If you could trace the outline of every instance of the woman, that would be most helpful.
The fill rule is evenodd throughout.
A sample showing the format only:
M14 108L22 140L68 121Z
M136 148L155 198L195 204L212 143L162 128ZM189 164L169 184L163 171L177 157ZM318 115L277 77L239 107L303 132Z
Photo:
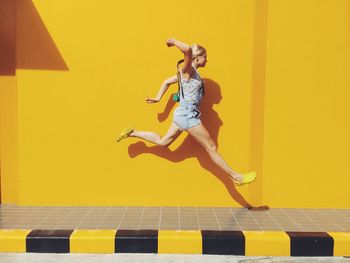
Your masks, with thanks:
M123 139L129 137L136 137L153 143L158 145L167 147L185 130L191 135L205 148L213 162L229 174L233 181L237 185L241 185L253 182L256 177L255 172L248 173L242 175L232 170L217 151L217 147L199 118L201 114L199 110L204 93L204 83L199 74L197 68L206 66L207 60L206 49L196 44L190 46L175 39L171 38L166 41L168 47L176 46L184 55L183 67L179 71L179 76L175 75L164 81L156 97L154 98L146 98L147 103L158 103L170 85L180 81L179 98L180 96L179 104L174 113L173 121L166 135L162 137L154 132L142 131L138 131L131 127L126 128L117 139L118 142Z

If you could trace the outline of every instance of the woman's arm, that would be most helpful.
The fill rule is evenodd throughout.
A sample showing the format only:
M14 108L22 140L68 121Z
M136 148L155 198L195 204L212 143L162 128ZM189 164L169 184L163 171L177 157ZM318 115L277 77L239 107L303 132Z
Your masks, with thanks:
M170 85L177 82L177 77L176 75L164 80L158 93L156 97L157 98L146 98L146 102L149 103L154 103L159 102L162 97L167 90Z
M192 60L192 50L190 46L182 42L172 38L171 38L167 40L166 43L168 47L175 46L183 53L184 53L184 65L182 69L182 72L185 73L191 73L192 67L191 68Z

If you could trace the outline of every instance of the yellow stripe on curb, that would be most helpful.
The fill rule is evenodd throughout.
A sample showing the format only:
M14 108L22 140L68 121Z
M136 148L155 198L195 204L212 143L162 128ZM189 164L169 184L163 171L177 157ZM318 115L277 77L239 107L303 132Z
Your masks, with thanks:
M75 230L70 237L70 252L73 253L114 253L115 249L115 242L116 230Z
M333 238L334 242L334 256L350 256L350 232L326 232Z
M158 230L158 254L164 253L168 253L193 254L202 254L202 240L201 231L170 230Z
M243 231L245 238L245 255L248 256L290 256L290 239L288 235L284 232L274 231Z
M30 230L0 230L0 252L26 252L26 236L32 231Z

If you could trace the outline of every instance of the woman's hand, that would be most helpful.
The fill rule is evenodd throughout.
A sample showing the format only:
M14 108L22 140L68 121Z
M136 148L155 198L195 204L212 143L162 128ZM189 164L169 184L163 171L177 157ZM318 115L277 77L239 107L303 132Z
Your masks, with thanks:
M155 103L159 102L159 99L155 98L146 98L146 102L149 103Z
M170 47L171 47L175 45L175 41L177 41L173 38L169 38L166 42L167 46Z

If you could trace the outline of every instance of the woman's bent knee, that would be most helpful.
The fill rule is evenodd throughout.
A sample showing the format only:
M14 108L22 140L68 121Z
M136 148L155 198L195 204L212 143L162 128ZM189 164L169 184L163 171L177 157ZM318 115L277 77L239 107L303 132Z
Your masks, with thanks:
M217 151L217 147L214 143L212 144L211 144L206 147L205 147L208 152L216 152Z
M171 141L169 142L170 141L159 140L161 141L157 144L160 146L164 147L168 147L171 143Z

